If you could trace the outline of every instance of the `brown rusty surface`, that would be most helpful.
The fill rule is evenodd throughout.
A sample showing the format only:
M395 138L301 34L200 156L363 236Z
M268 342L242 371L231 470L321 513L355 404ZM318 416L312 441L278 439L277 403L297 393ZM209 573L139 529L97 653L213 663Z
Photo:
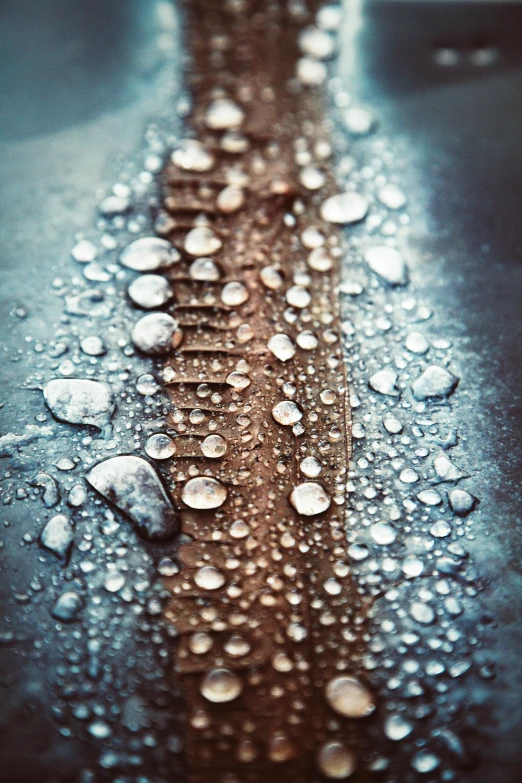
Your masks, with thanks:
M350 444L350 424L342 351L337 290L341 250L341 235L320 219L319 206L336 188L330 160L315 162L327 177L321 190L312 192L300 185L295 143L313 152L315 143L328 138L320 90L300 87L294 78L299 30L314 19L312 15L293 17L278 4L196 1L186 3L186 26L192 58L187 68L194 102L189 122L194 134L215 157L215 165L205 173L187 172L170 163L165 172L165 208L170 217L162 221L163 231L183 253L172 274L175 301L170 310L183 328L183 341L169 358L172 411L169 424L179 432L171 476L175 503L181 511L185 541L180 548L181 571L165 582L172 595L166 614L180 632L175 668L186 697L185 757L190 782L324 781L315 761L324 742L338 740L357 757L358 770L350 779L364 778L357 722L336 715L324 699L325 684L341 672L357 674L362 653L362 608L349 572L344 521L344 493ZM219 147L224 133L207 130L204 113L213 99L221 95L234 99L246 113L241 133L248 141L247 151L230 155ZM218 282L198 282L187 273L193 258L182 251L186 232L196 224L210 225L223 244L213 257L222 272ZM191 510L180 497L187 480L198 475L212 476L228 488L225 504L212 511ZM327 512L313 516L299 515L288 501L293 487L314 479L322 484L332 502ZM238 676L242 692L230 702L215 705L200 693L204 675L217 666ZM294 357L283 363L266 348L270 338L281 331L295 341L302 330L312 331L319 340L315 350L297 349ZM333 263L329 272L314 271L306 262L310 252L301 241L303 230L312 226L322 231ZM244 207L229 215L217 208L216 197L229 182L238 180L238 170L243 174ZM287 398L299 403L304 413L301 434L274 421L272 407ZM284 298L297 273L312 296L309 307L295 310ZM241 281L248 290L248 301L234 308L221 302L221 290L227 281ZM204 436L218 432L227 442L227 452L219 459L204 458L199 448ZM193 580L201 567L211 565L223 575L223 585L207 591ZM261 282L260 269L275 265L284 280L281 288L271 291ZM300 460L314 455L323 464L319 478L307 479L300 471ZM250 385L237 389L229 383L231 371L246 375ZM207 633L204 652L193 652L202 632ZM248 525L237 537L238 519ZM251 326L252 336L247 341L244 324ZM323 585L335 578L329 593Z

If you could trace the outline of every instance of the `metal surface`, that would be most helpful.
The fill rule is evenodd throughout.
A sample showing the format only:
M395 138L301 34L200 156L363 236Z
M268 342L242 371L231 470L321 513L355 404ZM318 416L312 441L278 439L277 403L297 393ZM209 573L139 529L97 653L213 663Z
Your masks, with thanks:
M492 664L496 677L486 683L473 679L467 685L472 707L469 716L477 734L469 740L480 763L474 771L467 771L463 779L484 782L494 777L503 783L520 781L521 746L522 626L520 615L522 588L522 542L520 530L520 477L522 470L522 377L520 357L522 314L522 235L519 209L522 193L522 161L520 149L522 130L522 8L512 4L439 3L419 4L392 2L367 5L359 41L358 76L363 98L376 109L386 135L397 143L409 192L418 194L412 214L412 241L423 262L413 280L444 323L444 333L462 341L458 359L468 394L461 422L466 438L463 447L474 469L470 487L481 500L476 517L475 540L469 543L479 573L486 583L475 618L469 617L469 634L475 624L483 646L477 657ZM439 65L434 58L443 46L457 55L455 65ZM493 56L485 65L474 64L470 54L489 49Z
M493 680L470 679L466 687L471 702L469 743L480 765L462 772L462 781L519 783L522 757L520 748L522 665L520 493L518 487L522 463L520 330L522 286L520 201L522 176L520 145L522 121L522 10L513 4L392 2L367 4L355 62L361 98L377 110L382 127L400 151L401 165L412 202L412 240L425 263L414 271L414 282L445 323L444 336L454 335L460 342L458 359L467 390L461 416L467 440L462 444L475 466L470 486L480 499L471 551L485 585L466 632L480 635L482 647L476 655L496 672ZM158 43L157 4L148 2L37 0L1 3L2 48L0 57L5 104L0 127L2 243L0 305L3 333L1 432L20 432L42 408L34 396L20 388L37 356L26 336L51 341L62 309L51 294L53 278L68 266L68 252L76 232L86 228L96 205L96 191L110 187L117 159L136 150L145 121L164 105L170 65ZM15 634L13 643L2 626L2 780L11 783L46 780L75 780L83 767L99 757L96 742L64 738L52 714L48 672L61 663L56 651L49 647L34 656L32 635ZM3 612L17 618L23 609L23 594L38 563L38 552L18 543L29 522L25 506L6 505L2 581ZM31 617L35 627L48 614L46 605L36 604ZM9 495L9 467L1 460L5 491ZM22 320L13 313L18 306L28 313Z

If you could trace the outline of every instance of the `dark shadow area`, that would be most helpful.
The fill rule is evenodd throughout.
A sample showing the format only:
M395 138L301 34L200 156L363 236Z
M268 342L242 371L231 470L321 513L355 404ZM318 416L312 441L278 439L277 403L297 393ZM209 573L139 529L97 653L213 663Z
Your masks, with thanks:
M89 120L104 112L126 105L138 97L141 84L153 80L159 66L159 60L144 53L143 46L151 42L156 30L155 3L144 0L73 0L4 0L0 4L0 90L3 102L0 124L0 139L14 139L45 134Z

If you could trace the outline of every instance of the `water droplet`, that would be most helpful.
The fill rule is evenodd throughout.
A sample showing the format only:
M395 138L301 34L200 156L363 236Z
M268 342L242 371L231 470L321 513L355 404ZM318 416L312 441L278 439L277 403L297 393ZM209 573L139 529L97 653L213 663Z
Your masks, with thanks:
M94 244L88 240L84 239L77 242L72 249L71 252L72 257L79 263L90 263L97 257L97 250Z
M223 437L217 434L212 434L205 438L200 445L200 448L204 456L208 458L220 458L227 452L227 442Z
M389 524L385 522L378 522L370 526L370 534L375 543L384 546L389 545L394 542L397 536L396 530Z
M359 136L367 135L373 130L375 123L374 117L370 111L363 107L354 106L348 108L344 113L344 119L347 129L352 135Z
M369 385L372 390L384 395L391 396L399 396L400 392L397 386L398 375L395 371L387 368L385 368L378 371L371 376L369 380Z
M337 780L343 780L351 776L355 770L356 766L356 761L354 753L338 741L330 741L323 744L319 751L317 759L317 764L320 771L326 778Z
M223 648L226 653L232 657L242 657L248 654L251 649L251 645L245 639L238 635L234 635L226 642Z
M202 566L196 573L194 577L194 581L198 587L207 590L217 590L225 584L225 578L221 571L212 566Z
M324 64L311 57L301 57L297 63L297 78L304 86L319 86L324 83L327 77L327 70Z
M298 513L305 516L311 516L325 512L330 506L331 502L330 498L322 486L315 482L305 482L294 487L290 495L290 501Z
M453 489L449 494L449 502L452 509L458 516L464 517L472 511L476 503L476 498L467 491L460 489Z
M402 470L399 477L400 481L403 483L409 484L417 482L419 480L419 476L417 472L411 468L407 468Z
M439 766L440 762L437 756L430 752L425 750L422 750L415 754L412 760L412 766L417 771L424 774L431 772Z
M241 390L247 388L251 383L249 376L242 372L233 371L227 376L226 381L229 385L236 389Z
M386 430L391 434L400 434L403 430L403 423L396 418L391 416L386 416L383 421L383 424Z
M324 184L326 180L325 175L317 168L310 166L306 166L301 169L299 176L299 179L302 185L307 189L312 191L320 189Z
M233 185L229 185L222 190L218 195L217 200L217 206L220 211L226 214L229 214L238 211L244 205L245 199L244 190Z
M440 481L457 481L465 476L464 472L450 461L443 453L434 458L433 463L436 475Z
M50 551L61 559L65 559L69 553L73 540L73 528L70 519L63 514L57 514L50 519L45 526L40 536L40 542L42 546Z
M356 223L361 221L366 217L369 207L367 199L355 192L349 191L332 196L325 200L321 206L321 217L327 222L344 225Z
M82 352L90 356L100 356L106 353L106 349L101 338L97 336L89 336L82 339L80 345Z
M242 305L248 300L249 296L248 290L243 283L237 281L233 281L226 284L223 288L221 294L221 300L225 305L234 307Z
M110 218L124 213L128 211L130 207L130 200L128 196L110 195L100 202L99 209L100 213L106 217Z
M201 693L207 700L213 703L224 703L229 702L237 698L242 693L242 684L239 678L233 673L226 669L217 668L208 672L203 679L201 686Z
M306 308L310 304L311 296L307 289L299 285L291 286L286 293L286 301L291 306L300 309Z
M409 351L418 355L422 355L426 353L429 349L429 343L425 336L419 332L411 332L407 337L405 342L405 346Z
M333 262L332 258L325 247L318 247L310 252L308 256L307 262L310 267L311 268L316 271L323 272L329 271L333 266Z
M296 338L297 345L304 350L313 350L317 347L319 342L318 339L314 333L310 331L303 331L298 334Z
M54 618L63 622L71 622L76 619L77 616L83 606L83 601L78 593L71 591L63 593L58 597L51 610L51 614Z
M162 460L167 459L173 456L176 450L174 441L167 435L163 433L156 433L148 438L145 446L145 450L148 456L154 459Z
M269 340L267 345L269 349L278 360L285 362L292 358L296 352L295 346L290 337L284 334L276 334Z
M107 576L104 581L104 587L108 592L115 593L119 591L123 587L125 583L125 577L120 573L115 571L111 571Z
M269 265L264 267L260 270L260 277L262 282L268 289L275 290L279 289L283 284L283 279L281 275L278 270L274 267Z
M138 457L125 455L108 459L95 466L87 475L87 480L96 490L129 516L135 524L140 535L148 540L166 540L173 537L179 530L179 520L163 487L158 476L147 461Z
M442 504L442 499L439 493L432 489L426 489L428 490L423 490L416 495L417 499L425 505L430 506L434 506Z
M322 470L322 466L320 462L314 457L306 457L301 461L299 466L302 473L309 478L315 478L319 476Z
M184 503L191 508L196 509L207 510L220 507L225 501L227 497L227 490L223 484L213 478L204 476L200 476L189 480L183 487L181 497Z
M435 620L435 613L432 607L425 603L420 601L416 601L411 604L410 609L410 614L414 620L422 624L427 625L432 624Z
M115 407L111 393L108 387L101 383L96 381L80 379L52 379L44 388L44 397L52 413L60 420L73 424L80 424L89 425L101 428L109 422Z
M377 195L379 200L382 204L390 209L397 210L405 206L407 200L403 191L395 183L388 183L381 188L380 188Z
M334 41L333 37L323 30L313 26L310 26L303 30L299 36L299 47L304 54L317 60L321 60L329 58L333 54L334 48Z
M162 306L172 297L173 293L167 280L162 276L151 274L142 275L132 282L128 289L128 294L130 298L135 304L144 309L151 309Z
M412 384L412 390L416 399L421 400L426 400L432 398L446 398L450 396L458 385L459 379L444 368L436 365L430 365L424 371Z
M208 171L214 166L214 157L205 148L201 142L193 139L185 139L180 141L176 150L172 153L171 158L172 162L180 168L187 171L204 172Z
M445 538L451 534L451 528L449 524L444 520L438 520L430 527L430 531L431 535L437 538Z
M296 751L295 747L293 744L283 732L279 732L271 736L267 744L267 753L269 760L275 763L283 763L290 760L295 757Z
M408 279L408 271L406 263L404 259L397 249L383 245L368 248L365 252L364 259L372 271L389 284L393 286L398 286L405 285Z
M168 241L155 237L142 237L129 244L122 252L119 259L121 264L126 267L138 272L148 272L155 271L161 268L168 268L180 260L180 254Z
M202 632L196 632L190 636L188 644L189 644L189 648L193 654L200 655L205 654L210 651L213 645L213 639L209 634Z
M241 107L233 101L227 98L218 98L211 103L206 111L205 120L207 127L213 130L235 130L240 127L244 119L244 113Z
M153 375L147 373L140 376L139 377L136 382L136 388L138 392L142 395L147 396L151 396L157 393L161 388L157 381Z
M206 281L217 281L220 277L220 271L217 265L211 258L198 258L193 261L189 269L189 275L193 280Z
M303 413L300 407L294 401L283 401L276 404L272 409L272 414L275 420L280 424L286 426L291 426L293 425L302 419Z
M184 242L184 249L190 255L197 257L210 256L216 253L222 246L222 242L216 235L212 229L206 226L197 226L188 233Z
M404 574L410 577L416 577L420 575L424 569L424 565L422 561L414 555L410 555L405 558L402 564L402 570Z
M180 343L182 339L182 333L176 320L166 313L157 312L149 314L140 319L136 324L133 329L131 337L134 344L139 350L148 355L157 356L166 354L177 347Z
M384 730L385 734L390 740L399 741L410 735L413 729L413 725L398 714L387 716L384 726Z

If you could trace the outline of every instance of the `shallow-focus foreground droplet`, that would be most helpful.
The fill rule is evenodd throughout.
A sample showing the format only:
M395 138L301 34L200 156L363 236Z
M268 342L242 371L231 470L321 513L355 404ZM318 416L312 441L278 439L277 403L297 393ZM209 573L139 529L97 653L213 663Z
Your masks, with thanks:
M132 332L132 340L134 344L139 350L148 355L157 356L166 354L179 345L182 338L182 333L176 320L166 313L162 313L158 312L147 315L140 319L136 324Z
M365 260L372 271L389 284L393 286L400 286L406 284L408 277L408 271L406 263L404 259L397 249L383 245L368 248L364 255Z
M372 713L375 709L375 705L373 697L369 690L358 680L353 677L345 675L340 675L329 682L326 687L326 698L328 703L335 712L345 717L352 718L361 718L366 717Z
M165 278L159 275L148 274L142 275L132 282L128 289L128 294L130 298L135 304L144 309L152 309L166 304L172 296L172 291L168 282Z
M143 237L132 242L124 249L120 255L120 263L124 266L138 272L148 272L155 271L161 268L167 268L171 266L180 259L180 254L169 242L163 239L155 237Z
M174 537L179 529L179 519L167 495L159 478L149 463L142 458L124 455L110 458L94 466L87 475L87 480L97 491L121 510L133 521L139 534L145 539L161 541Z
M296 352L295 346L290 337L284 334L275 334L268 342L268 348L274 355L277 358L281 361L286 362L294 356Z
M199 257L206 256L210 256L214 254L222 247L222 243L211 228L204 226L197 226L188 233L184 242L184 249L190 255Z
M327 222L344 225L360 222L366 217L369 207L368 200L358 193L349 191L332 196L325 200L321 206L321 217Z
M44 398L55 417L68 423L90 425L101 428L109 422L115 406L111 392L106 385L96 381L85 379L73 379L54 379L48 382L44 389Z
M237 675L227 669L221 668L216 668L208 672L204 677L201 684L201 693L207 700L213 703L226 703L232 701L238 697L242 691L242 685L241 681Z
M187 171L204 172L208 171L214 166L214 157L205 148L201 142L193 139L185 139L180 141L177 147L172 154L171 159L174 164L180 168Z
M323 744L318 752L317 763L319 769L323 775L329 779L336 780L343 780L351 776L355 769L356 765L356 761L354 753L338 741L331 741Z

